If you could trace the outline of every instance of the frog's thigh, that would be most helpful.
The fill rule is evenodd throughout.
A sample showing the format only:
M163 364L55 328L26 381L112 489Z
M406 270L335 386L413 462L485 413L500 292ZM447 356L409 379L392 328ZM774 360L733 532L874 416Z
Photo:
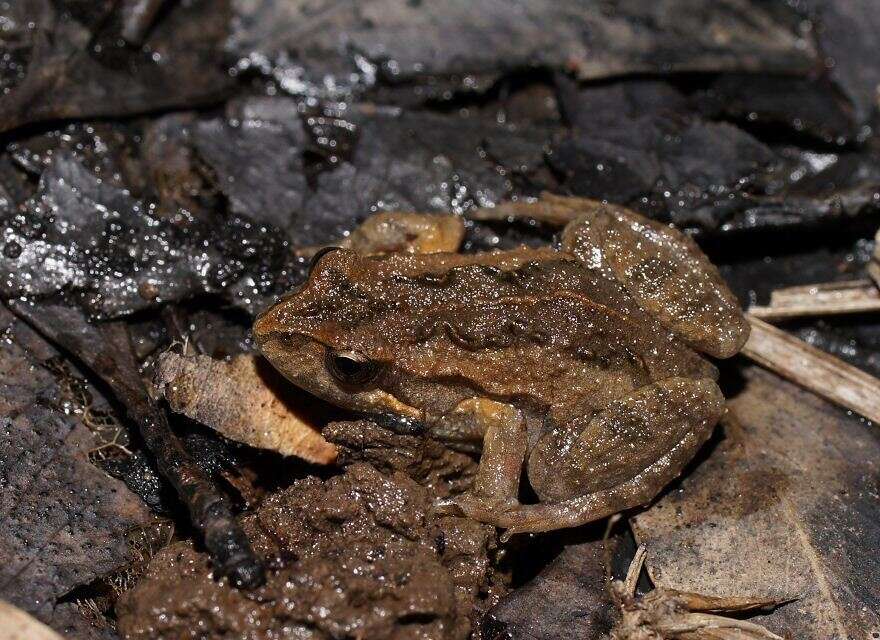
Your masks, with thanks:
M482 521L494 521L498 511L516 505L520 479L527 446L526 424L522 412L510 405L482 398L464 400L455 410L469 413L481 426L484 432L484 442L478 471L472 490L456 500L456 504L469 516Z
M555 469L555 481L546 480L551 474L543 474L544 482L538 491L543 498L555 501L522 506L505 513L498 525L510 528L509 534L530 531L543 531L579 525L648 502L681 471L708 437L724 410L724 399L714 381L707 379L670 378L644 387L614 402L592 419ZM539 444L529 465L541 463ZM530 468L530 477L540 475Z

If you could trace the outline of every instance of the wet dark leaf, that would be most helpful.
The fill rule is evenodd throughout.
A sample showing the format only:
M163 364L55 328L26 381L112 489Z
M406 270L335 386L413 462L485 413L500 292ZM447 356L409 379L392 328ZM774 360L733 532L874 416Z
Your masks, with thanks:
M241 216L215 217L211 225L181 213L171 220L158 217L152 204L135 199L125 190L98 178L68 153L57 153L41 177L37 195L29 202L26 213L7 212L5 222L7 231L0 261L0 288L4 297L29 296L46 297L63 291L92 315L113 317L206 293L219 294L250 312L262 304L263 297L284 288L285 264L294 272L296 263L283 239L276 233Z
M578 638L586 640L596 640L607 637L614 623L614 613L606 583L604 545L601 540L568 545L533 581L503 597L502 601L488 611L483 621L484 637L488 640L554 640L560 638Z
M878 611L880 563L871 551L880 539L878 489L880 445L876 428L761 369L746 369L746 387L731 403L731 417L725 429L725 438L680 486L632 521L638 540L648 544L648 569L657 586L717 596L787 599L799 599L755 620L776 633L798 638L858 637L880 632Z
M0 11L5 27L0 43L5 53L0 73L3 93L0 102L0 130L7 130L31 123L55 119L97 116L126 115L182 105L195 105L218 100L229 90L229 79L220 61L221 45L227 34L228 4L206 0L181 4L158 24L143 47L131 47L121 39L121 15L110 2L55 2L51 0L19 0L5 3Z
M816 53L809 39L801 36L795 11L742 0L726 0L709 4L687 0L676 0L653 4L627 0L610 3L543 0L515 3L493 0L476 3L459 0L440 3L379 0L354 5L323 0L319 2L286 2L264 0L236 3L237 20L230 49L248 65L275 76L282 88L294 93L328 93L375 82L377 76L394 83L433 77L457 77L461 88L485 86L504 72L539 67L570 71L582 79L596 79L641 72L757 70L804 73L816 64ZM327 74L336 77L333 83L323 81Z
M1 377L0 402L3 436L0 440L0 509L4 531L4 543L0 549L0 597L23 609L62 632L77 629L83 638L93 632L78 614L74 604L59 601L66 593L115 569L132 559L125 534L150 520L144 504L121 483L104 474L89 462L88 453L99 445L92 434L77 417L64 412L60 405L61 390L52 372L46 367L48 358L57 357L54 350L2 306L0 316L6 338L0 350Z
M200 121L193 128L194 148L215 174L218 188L228 197L233 212L245 215L258 222L268 224L285 231L293 241L303 243L301 225L297 223L297 216L302 207L307 188L303 157L307 141L305 132L300 122L296 102L284 99L256 99L230 106L228 118Z

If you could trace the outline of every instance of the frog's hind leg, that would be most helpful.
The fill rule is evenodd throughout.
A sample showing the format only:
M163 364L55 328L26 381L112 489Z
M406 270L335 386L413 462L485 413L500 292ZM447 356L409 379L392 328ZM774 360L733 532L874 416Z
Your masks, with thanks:
M518 497L519 487L527 446L526 423L522 412L510 405L480 398L475 398L462 402L456 410L469 413L480 423L484 432L483 448L478 471L472 488L466 493L456 498L452 503L467 516L480 521L494 523L504 512L519 506Z
M642 388L614 402L593 418L568 450L563 460L556 460L545 484L538 492L544 498L550 497L554 501L513 507L491 522L507 530L505 539L516 533L546 531L581 525L648 502L679 474L707 439L724 410L724 399L714 382L708 379L669 378ZM541 461L540 441L529 460L530 470L533 463Z

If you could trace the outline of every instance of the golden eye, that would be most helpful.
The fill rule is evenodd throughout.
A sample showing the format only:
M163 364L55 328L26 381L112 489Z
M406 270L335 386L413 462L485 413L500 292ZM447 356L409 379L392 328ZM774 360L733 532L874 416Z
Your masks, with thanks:
M333 377L341 383L351 385L364 385L374 380L378 375L381 369L380 365L361 354L353 351L334 351L328 349L326 355L326 367Z

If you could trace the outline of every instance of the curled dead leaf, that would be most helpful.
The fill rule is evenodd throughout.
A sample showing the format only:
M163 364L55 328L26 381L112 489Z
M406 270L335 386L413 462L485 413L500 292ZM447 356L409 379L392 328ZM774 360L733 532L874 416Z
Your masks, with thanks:
M228 361L216 360L204 355L185 357L169 351L160 356L157 369L156 384L172 409L208 426L228 438L258 448L272 450L287 456L296 456L315 464L331 464L336 458L336 448L322 437L319 430L308 421L302 408L297 408L292 397L282 397L282 392L272 387L271 382L275 377L268 365L262 367L257 356L241 354Z
M729 596L760 593L779 599L798 599L761 617L760 623L775 631L798 639L869 638L880 631L880 614L877 609L880 587L875 579L878 564L871 553L880 538L880 504L877 500L877 479L880 475L880 441L864 421L755 366L744 370L745 388L730 401L729 419L723 423L724 437L706 458L672 491L630 521L637 540L652 549L646 566L654 583L662 588Z

